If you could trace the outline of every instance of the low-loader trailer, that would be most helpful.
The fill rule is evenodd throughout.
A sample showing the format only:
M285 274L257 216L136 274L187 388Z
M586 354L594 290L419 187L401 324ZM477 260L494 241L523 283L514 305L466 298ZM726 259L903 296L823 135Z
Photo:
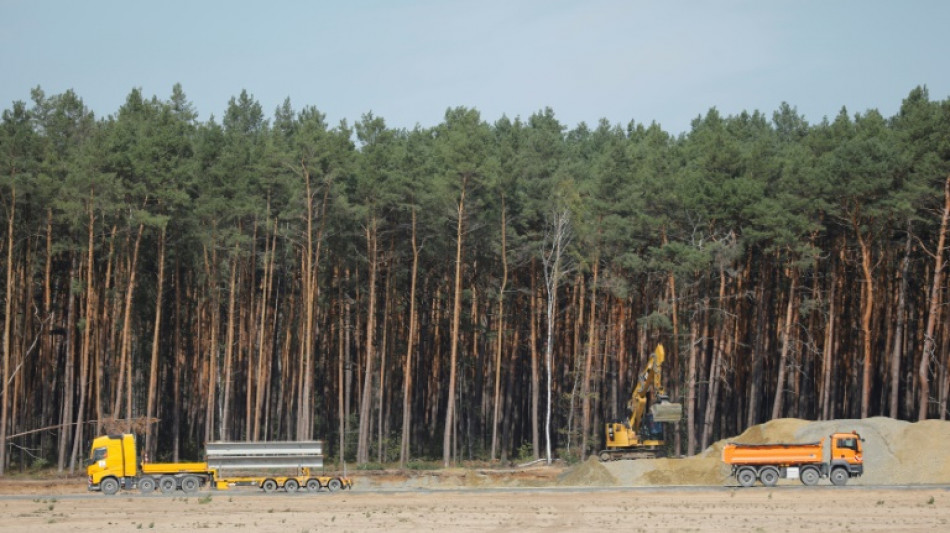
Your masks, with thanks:
M209 443L206 447L206 462L151 463L139 461L134 434L98 436L93 440L88 468L88 490L113 495L121 489L130 490L138 489L143 493L151 493L157 489L166 494L180 490L191 495L206 485L218 490L225 490L235 487L257 487L269 493L281 489L292 495L302 489L313 492L325 489L332 491L351 488L352 481L344 476L315 475L315 470L323 466L322 441L222 442Z
M728 443L722 450L722 460L732 467L731 473L742 487L751 487L758 479L764 486L774 486L780 478L799 479L806 486L816 485L821 478L829 478L832 484L838 486L846 484L849 478L861 476L863 472L862 437L856 432L850 433L836 433L829 436L830 446L825 447L825 438L818 442L797 444L750 444Z

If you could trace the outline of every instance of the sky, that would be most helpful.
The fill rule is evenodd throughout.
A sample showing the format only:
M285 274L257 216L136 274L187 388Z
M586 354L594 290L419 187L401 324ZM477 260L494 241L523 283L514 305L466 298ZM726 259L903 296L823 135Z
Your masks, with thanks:
M394 128L432 127L441 122L450 107L476 108L484 121L530 116L549 107L567 129L605 119L612 124L655 123L674 135L689 131L692 120L714 107L724 116L759 110L769 117L786 101L812 124L835 117L844 106L852 114L876 109L888 117L896 114L902 101L914 87L925 84L933 101L950 97L950 2L943 0L466 0L214 1L208 0L0 0L0 109L9 110L15 100L30 102L30 90L39 85L48 96L72 89L100 119L116 113L134 87L166 101L179 82L202 122L221 118L230 100L246 89L269 117L288 97L294 110L314 105L334 126L344 119L351 125L370 112Z

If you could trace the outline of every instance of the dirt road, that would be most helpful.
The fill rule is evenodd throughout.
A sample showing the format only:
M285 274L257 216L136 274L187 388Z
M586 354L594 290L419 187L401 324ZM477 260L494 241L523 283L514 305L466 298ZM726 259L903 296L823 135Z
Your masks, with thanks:
M902 489L878 489L851 487L789 487L738 489L721 488L587 489L469 489L456 491L350 492L290 495L251 493L203 492L191 497L144 496L132 493L115 496L64 494L57 497L0 495L0 531L188 531L192 530L305 532L326 530L331 525L335 531L522 531L526 530L599 531L616 528L631 531L950 531L950 492L943 486Z

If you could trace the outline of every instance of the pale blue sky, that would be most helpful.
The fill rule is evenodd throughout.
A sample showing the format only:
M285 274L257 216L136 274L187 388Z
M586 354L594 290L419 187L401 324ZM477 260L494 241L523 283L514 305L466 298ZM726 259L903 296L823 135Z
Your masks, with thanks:
M441 121L448 106L475 107L489 123L503 116L524 118L548 106L568 128L605 118L612 123L655 122L674 134L689 130L691 120L715 105L724 115L759 109L768 116L785 100L813 123L835 115L844 104L852 114L874 108L891 117L913 86L926 85L933 100L950 97L950 0L760 0L756 1L488 0L211 1L207 0L0 0L0 108L9 109L15 100L29 101L29 90L39 84L48 95L73 89L100 118L116 112L134 86L165 100L178 81L204 121L213 114L219 121L229 99L245 89L261 103L268 118L287 96L296 110L311 104L325 113L332 126L346 118L351 124L370 110L393 127L433 126Z

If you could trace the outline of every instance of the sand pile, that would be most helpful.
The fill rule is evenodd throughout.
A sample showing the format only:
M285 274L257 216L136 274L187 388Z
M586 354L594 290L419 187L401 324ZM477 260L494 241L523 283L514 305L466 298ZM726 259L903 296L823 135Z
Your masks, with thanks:
M780 419L751 427L740 435L715 443L701 453L689 458L615 461L600 464L595 457L566 471L558 480L562 485L599 486L698 485L702 486L732 484L729 467L721 463L721 450L727 442L761 444L817 442L835 432L857 431L864 439L865 475L848 482L859 485L888 485L950 483L950 455L946 452L950 437L950 422L934 420L912 423L881 417L859 420L839 420L814 422L797 419Z

